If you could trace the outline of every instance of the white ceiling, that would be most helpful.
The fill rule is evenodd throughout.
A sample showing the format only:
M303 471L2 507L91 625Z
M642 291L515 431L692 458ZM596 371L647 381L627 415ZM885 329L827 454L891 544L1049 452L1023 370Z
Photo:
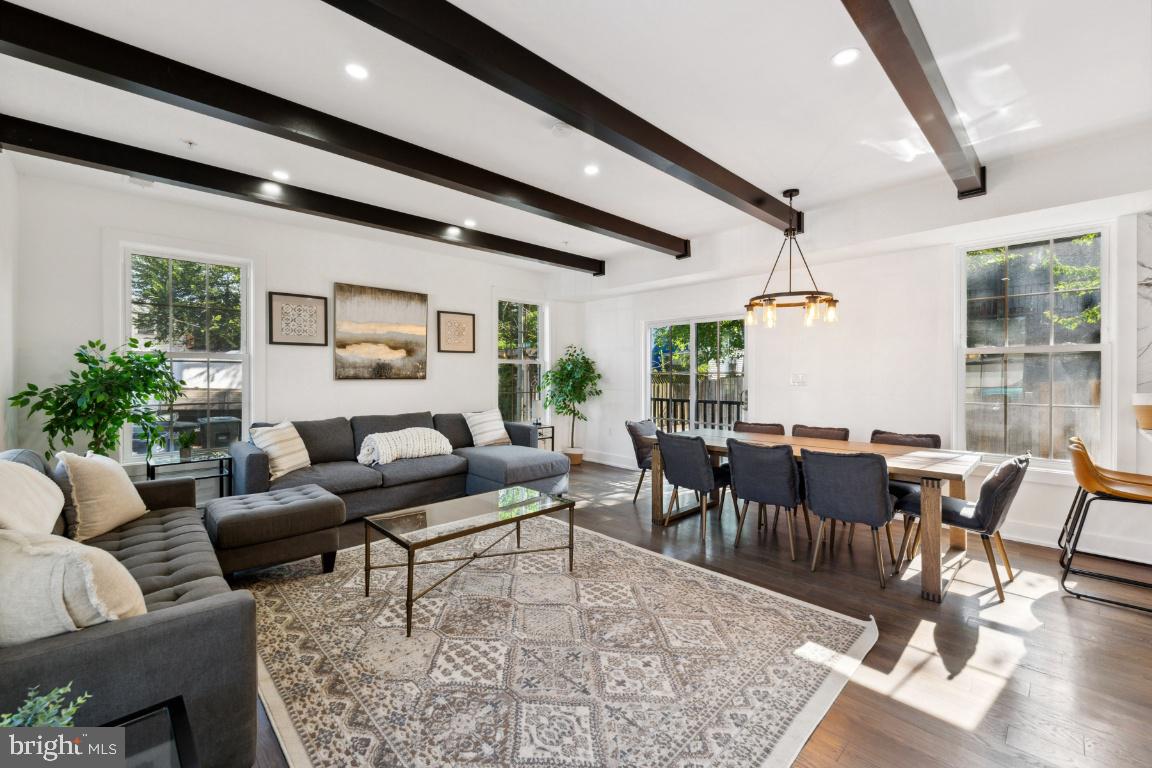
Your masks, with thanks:
M770 192L799 185L801 207L812 207L943 171L838 0L627 0L454 0L458 5L690 145ZM557 136L550 117L316 0L101 0L17 0L28 7L687 238L749 222L749 217L577 131ZM1146 0L1110 0L1087 11L1081 0L913 0L923 27L991 176L999 158L1152 117L1152 4ZM0 56L0 111L264 176L276 167L290 170L295 184L452 222L473 218L487 231L603 258L628 248L615 240L56 72ZM830 66L831 55L846 46L861 48L860 61L846 69ZM348 61L360 62L373 74L364 82L352 81L342 71ZM601 175L589 179L581 170L589 161L600 164ZM187 137L199 144L190 154L181 141Z

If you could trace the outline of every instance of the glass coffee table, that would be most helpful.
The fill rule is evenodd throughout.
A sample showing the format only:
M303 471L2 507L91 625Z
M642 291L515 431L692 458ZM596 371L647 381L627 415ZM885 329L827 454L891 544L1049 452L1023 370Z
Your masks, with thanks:
M377 569L407 567L405 607L406 611L406 634L411 637L413 604L475 560L482 558L568 549L569 571L574 567L574 501L518 486L490 492L372 516L364 517L365 562L364 569L365 596L369 596L371 572ZM466 556L421 560L419 564L462 562L459 566L417 594L413 594L417 553L422 549L489 530L506 526L510 528L505 534L483 548ZM521 522L525 519L568 509L568 542L564 545L521 550ZM373 530L382 535L405 550L407 562L372 564L371 543ZM516 535L516 549L491 553L491 549L512 534Z

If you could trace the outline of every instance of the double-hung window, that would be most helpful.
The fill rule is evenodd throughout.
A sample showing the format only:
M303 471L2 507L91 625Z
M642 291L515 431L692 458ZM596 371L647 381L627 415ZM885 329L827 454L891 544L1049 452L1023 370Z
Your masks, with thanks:
M1079 436L1092 448L1098 447L1101 435L1102 325L1102 282L1103 240L1101 231L1090 230L1068 236L1038 239L969 251L964 254L966 338L963 403L966 449L993 455L1016 454L1029 450L1039 458L1066 459L1068 437Z
M540 363L540 305L499 300L498 305L498 404L505 421L531 422L537 415L536 406L539 397Z
M248 343L245 318L248 271L246 266L184 256L176 257L132 250L129 254L129 305L131 335L143 341L150 341L169 356L175 377L184 381L183 396L172 403L154 404L169 427L166 442L154 447L153 451L176 450L181 433L192 433L199 448L225 448L242 435L246 417L248 369ZM128 457L144 457L147 447L138 433L132 433Z

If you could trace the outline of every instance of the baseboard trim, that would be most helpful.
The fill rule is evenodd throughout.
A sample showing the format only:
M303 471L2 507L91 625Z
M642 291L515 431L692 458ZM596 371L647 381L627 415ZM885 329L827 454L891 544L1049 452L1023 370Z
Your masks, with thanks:
M1152 559L1149 555L1152 545L1150 541L1110 535L1086 530L1081 539L1079 551L1089 554L1095 554L1143 563L1152 565ZM1009 520L1004 523L1001 532L1004 539L1056 549L1060 531L1058 527L1019 522Z
M622 469L639 471L636 466L636 461L634 456L625 456L598 451L585 450L585 461L595 463L602 464Z

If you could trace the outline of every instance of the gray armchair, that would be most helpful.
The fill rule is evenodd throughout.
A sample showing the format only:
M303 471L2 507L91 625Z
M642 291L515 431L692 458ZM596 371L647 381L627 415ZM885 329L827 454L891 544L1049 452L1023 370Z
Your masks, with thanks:
M801 503L797 466L790 446L760 446L742 442L730 438L727 442L733 497L744 499L738 525L735 546L739 546L743 526L750 501L758 504L759 528L765 525L766 505L774 505L776 509L773 525L774 530L778 520L780 507L784 508L788 531L791 560L795 560L794 514Z
M730 470L728 465L713 466L703 438L669 434L658 430L656 434L661 455L665 478L674 486L665 516L665 523L670 516L674 502L679 510L678 490L682 487L696 492L701 512L701 540L706 542L708 510L708 495L719 488L720 494L719 513L723 512L726 491L730 484ZM734 510L737 502L733 495Z
M652 466L653 443L641 439L647 437L655 437L657 430L655 423L651 420L643 420L639 421L626 421L625 425L632 443L637 466L642 471L634 493L633 503L635 504L646 474Z

